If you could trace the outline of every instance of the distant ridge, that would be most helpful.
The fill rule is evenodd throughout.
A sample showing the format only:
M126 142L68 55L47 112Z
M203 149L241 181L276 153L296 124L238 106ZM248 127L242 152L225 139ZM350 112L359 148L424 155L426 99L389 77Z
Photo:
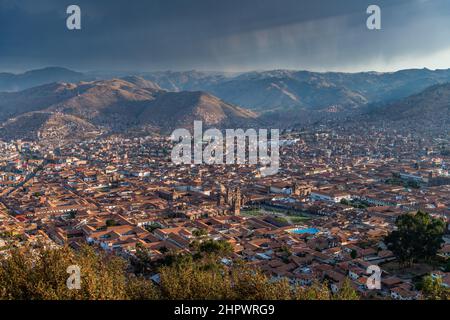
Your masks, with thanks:
M20 74L4 73L0 73L0 91L20 91L32 87L55 82L77 82L86 78L86 76L82 73L59 67L49 67L41 69L33 70Z
M426 119L431 120L438 120L446 119L450 122L450 83L445 83L447 84L435 85L430 87L419 93L375 108L369 112L369 115L373 117L389 120L413 120L418 119L422 120Z
M344 110L358 109L371 103L393 101L419 92L430 86L450 82L450 70L409 69L395 72L382 73L378 72L362 72L356 73L326 72L322 73L306 71L280 70L244 72L239 74L211 73L194 71L180 72L157 72L141 73L143 77L156 83L162 88L171 91L204 91L209 92L225 101L262 112L275 110L298 109L309 109L314 110L330 108Z
M229 128L250 127L257 123L257 115L252 111L236 106L231 105L208 93L199 91L195 92L183 91L185 92L166 92L158 96L155 100L151 101L140 117L140 121L144 123L150 123L171 130L177 128L192 128L194 121L198 120L202 121L205 127L210 127L214 126L222 128Z
M80 81L89 81L109 79L116 77L134 83L138 77L142 83L137 85L143 87L145 80L150 81L154 89L162 89L175 92L184 91L199 91L208 92L226 102L263 112L278 110L278 112L304 109L311 110L338 110L343 111L359 109L373 103L394 101L420 92L430 86L450 82L450 69L441 70L417 69L410 69L384 73L371 71L354 73L332 72L318 72L287 70L256 71L239 73L188 71L132 72L126 75L122 72L104 72L82 73L59 67L51 67L32 71L16 75L8 73L0 74L0 91L17 91L52 82L63 82L76 83Z
M195 120L201 120L205 126L224 128L268 127L287 128L294 126L328 122L339 122L347 119L384 120L411 119L436 119L442 121L450 118L448 112L450 70L412 69L389 73L366 72L362 73L317 73L305 71L279 70L233 74L201 71L142 73L104 79L101 74L96 73L95 79L88 75L62 68L52 67L11 76L15 79L23 79L22 83L38 82L56 78L64 80L43 84L15 92L0 92L0 138L24 136L24 127L35 128L31 136L35 137L51 127L46 123L70 123L71 128L91 128L87 131L120 132L150 130L165 132L181 127L191 128ZM0 74L4 80L12 74ZM74 77L77 81L65 81ZM54 114L63 115L55 118Z
M203 121L205 126L214 126L220 128L228 125L232 128L254 124L258 116L253 112L240 107L229 104L208 93L202 92L170 92L160 89L158 85L139 77L126 77L126 78L74 83L55 83L43 85L18 92L0 93L0 138L21 138L34 139L52 136L51 131L55 131L58 125L63 132L67 132L63 136L80 136L76 130L85 131L124 132L131 129L150 127L166 132L178 128L191 128L195 120Z

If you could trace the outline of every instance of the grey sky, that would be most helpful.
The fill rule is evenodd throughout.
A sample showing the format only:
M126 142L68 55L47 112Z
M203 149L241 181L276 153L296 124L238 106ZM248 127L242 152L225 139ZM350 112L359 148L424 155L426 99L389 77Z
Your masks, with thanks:
M188 69L238 71L285 68L290 69L359 71L364 70L375 70L384 71L415 67L450 68L450 0L227 0L4 0L0 0L0 71L18 71L47 66L62 66L80 70L184 70ZM65 28L66 9L69 4L78 4L82 11L82 31L70 31ZM382 31L369 31L366 27L366 9L369 4L378 4L382 10Z

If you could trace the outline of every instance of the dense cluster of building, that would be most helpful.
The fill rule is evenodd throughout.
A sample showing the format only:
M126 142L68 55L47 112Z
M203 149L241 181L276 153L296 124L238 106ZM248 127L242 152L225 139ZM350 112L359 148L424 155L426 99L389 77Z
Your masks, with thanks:
M443 285L450 286L450 274L431 267L407 274L396 271L396 258L382 240L391 231L398 216L419 209L448 220L450 215L450 138L443 136L431 136L368 126L357 129L343 126L329 129L283 131L279 174L262 178L256 165L174 165L170 159L171 142L168 138L159 136L128 138L118 136L102 137L77 143L70 143L56 148L34 142L14 141L0 144L0 254L7 255L9 248L27 243L47 243L55 246L67 244L74 248L86 242L128 258L133 258L138 247L147 249L151 258L157 260L171 252L190 252L192 241L200 239L226 240L232 245L234 254L221 262L229 264L238 258L258 267L273 279L287 277L292 283L307 286L316 281L327 281L333 291L338 291L347 278L363 297L391 297L397 299L415 299L421 297L412 278L428 273L442 278ZM370 290L367 286L367 268L376 264L382 268L381 290ZM450 255L450 237L448 233L438 258L447 260Z

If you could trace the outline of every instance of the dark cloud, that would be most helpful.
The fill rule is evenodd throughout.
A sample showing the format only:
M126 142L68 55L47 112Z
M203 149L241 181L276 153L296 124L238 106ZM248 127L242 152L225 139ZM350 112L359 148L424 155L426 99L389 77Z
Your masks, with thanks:
M82 70L115 69L129 70L183 69L238 70L284 68L323 70L389 69L417 66L437 67L446 65L450 68L450 58L445 58L450 49L450 4L448 0L340 0L225 0L62 0L0 0L0 69L18 70L51 65L60 65ZM65 27L66 9L69 4L78 4L82 10L82 31L68 31ZM367 5L375 3L382 8L382 31L368 31L365 25Z

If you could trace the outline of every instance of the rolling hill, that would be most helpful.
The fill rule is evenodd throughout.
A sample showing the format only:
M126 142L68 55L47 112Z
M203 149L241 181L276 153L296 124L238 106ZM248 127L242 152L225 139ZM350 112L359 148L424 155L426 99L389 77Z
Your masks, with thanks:
M441 120L446 119L450 122L450 83L432 86L419 93L381 106L374 107L367 113L370 117L389 120L425 120Z
M330 72L322 73L305 71L285 70L256 71L240 73L190 71L128 72L93 72L81 73L58 67L51 67L38 70L29 71L22 74L0 73L0 91L19 91L24 89L54 82L61 82L72 83L82 81L89 82L114 78L120 78L141 88L155 90L165 90L173 92L190 91L200 91L207 92L226 102L255 110L262 113L275 111L280 112L287 111L290 118L292 111L301 110L311 111L338 110L346 112L363 108L369 105L390 102L418 93L430 86L450 82L450 69L444 70L412 69L386 73L374 72L345 73L339 72Z
M263 112L276 110L281 111L292 108L318 110L333 108L337 108L341 110L351 110L358 109L372 103L385 102L397 100L419 92L430 86L450 82L450 69L444 70L411 69L387 73L371 72L349 73L332 72L322 73L305 71L285 70L260 71L248 72L239 74L209 73L195 71L143 73L143 77L156 83L165 89L178 91L185 90L198 90L210 92L225 101Z
M257 121L257 115L251 111L229 104L206 92L169 92L161 89L158 85L138 77L128 77L123 79L102 80L75 84L69 83L58 83L48 84L18 92L0 94L0 138L30 138L47 137L61 130L63 136L77 136L76 130L91 132L97 131L112 132L124 132L130 129L136 129L150 127L166 132L178 128L191 128L195 119L204 122L205 127L214 126L219 128L247 126L253 124Z
M41 85L56 82L77 82L87 78L86 74L59 67L49 67L41 69L28 71L22 74L4 73L0 73L0 92L11 91L18 91Z
M142 123L150 123L165 129L186 128L192 128L194 120L201 120L205 127L235 128L244 127L249 127L257 123L257 115L253 112L227 103L208 93L198 91L194 92L184 91L186 92L166 92L157 96L154 100L149 103L140 117Z

